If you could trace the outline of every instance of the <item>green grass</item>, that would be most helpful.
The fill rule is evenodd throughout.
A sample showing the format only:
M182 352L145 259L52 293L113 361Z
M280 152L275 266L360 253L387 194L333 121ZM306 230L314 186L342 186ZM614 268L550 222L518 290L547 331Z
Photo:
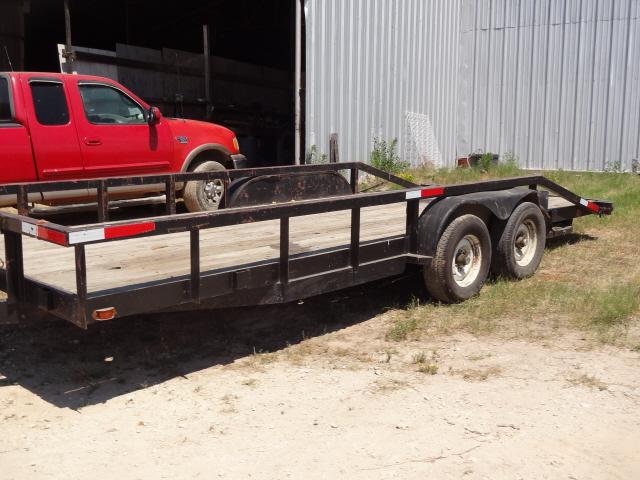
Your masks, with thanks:
M438 373L438 366L435 360L437 357L435 351L432 355L431 361L423 351L414 355L412 363L418 366L417 370L418 372L430 375L434 375Z
M387 333L387 340L394 341L449 334L462 331L478 335L497 334L512 337L540 338L545 339L556 336L563 330L580 331L598 341L633 346L640 345L640 269L638 240L640 236L640 175L618 173L591 173L555 171L541 174L585 198L611 200L614 204L614 214L606 217L589 216L577 219L574 223L575 234L566 241L550 241L540 269L533 277L517 282L495 279L488 281L479 296L457 305L441 305L413 302L404 309L396 309ZM491 167L488 172L478 168L466 169L419 169L407 172L419 182L444 184L459 183L537 173L518 169L512 162Z
M587 291L583 296L581 304L583 308L585 316L585 322L602 330L608 330L614 327L624 327L630 319L633 314L640 308L640 284L634 282L630 284L615 285L611 285L603 289L595 289Z
M386 335L387 340L398 341L406 340L412 332L414 332L418 327L418 319L411 317L409 318L400 318L395 321L393 325L388 331Z

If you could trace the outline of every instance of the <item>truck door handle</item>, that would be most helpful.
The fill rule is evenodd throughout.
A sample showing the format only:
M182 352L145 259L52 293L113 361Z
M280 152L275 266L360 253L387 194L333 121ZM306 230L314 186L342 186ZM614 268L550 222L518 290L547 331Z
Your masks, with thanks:
M85 138L84 140L86 145L91 146L98 146L102 144L102 143L101 139L97 138Z

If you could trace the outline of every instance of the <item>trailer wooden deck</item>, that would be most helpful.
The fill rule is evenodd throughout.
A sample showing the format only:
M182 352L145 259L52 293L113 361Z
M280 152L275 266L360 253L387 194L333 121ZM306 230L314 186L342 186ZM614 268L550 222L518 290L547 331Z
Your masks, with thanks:
M91 245L86 246L86 257L88 277L88 291L92 292L186 275L190 272L189 241L189 232L172 234ZM279 221L263 222L203 230L200 235L201 245L201 272L279 258ZM292 218L290 226L291 232L290 253L294 255L349 244L350 236L350 211L336 212ZM75 292L74 250L24 236L23 241L25 274L31 278L69 292ZM405 203L363 208L361 215L361 242L405 234ZM558 197L550 197L550 207L554 208L571 204ZM2 244L0 256L4 260L4 245Z
M180 276L189 274L190 265L189 248L190 237L188 232L91 245L86 246L86 256L89 292ZM203 230L200 235L201 249L201 271L205 271L279 258L279 221L263 222ZM23 242L25 275L69 292L75 292L74 250L32 238L24 237ZM291 233L290 251L292 255L342 245L348 245L350 237L350 210L290 219ZM362 208L361 225L361 240L364 241L405 234L405 204L394 204L380 207ZM2 244L2 258L5 250Z

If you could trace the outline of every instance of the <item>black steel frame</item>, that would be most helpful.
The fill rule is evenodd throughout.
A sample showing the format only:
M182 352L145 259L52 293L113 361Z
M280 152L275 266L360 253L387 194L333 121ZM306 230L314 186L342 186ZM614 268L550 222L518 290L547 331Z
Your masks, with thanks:
M18 214L0 211L0 224L5 242L5 266L0 271L0 289L7 292L8 314L20 316L34 310L45 311L86 328L97 310L114 307L119 316L171 309L236 304L239 291L247 304L286 302L399 274L410 264L429 264L430 257L419 255L416 250L421 199L425 198L453 196L523 187L549 189L576 206L564 215L578 216L595 212L581 203L582 198L542 176L536 175L445 186L420 186L362 163L348 163L245 169L220 172L190 173L10 185L0 186L0 195L16 194ZM81 235L101 229L125 229L143 223L154 227L134 234L135 238L190 231L190 274L185 276L88 293L85 245L121 240L123 238L97 238ZM320 172L348 170L352 194L348 195L281 204L226 209L213 212L176 214L176 186L191 181L222 179L227 186L236 178L261 175L274 175L301 172ZM280 220L280 251L277 259L207 272L200 272L200 230L270 220ZM289 218L341 210L351 210L351 239L349 245L306 254L291 255L289 249ZM34 236L75 249L76 292L69 292L24 276L22 235ZM65 226L28 217L27 200L29 193L75 190L73 189L97 189L98 223L79 226ZM109 222L109 189L114 187L164 184L167 198L166 215L132 220ZM406 202L406 231L404 235L367 242L360 241L360 214L362 208ZM394 183L402 189L371 193L358 193L358 182L360 171ZM602 213L611 208L610 203L599 203ZM34 234L43 228L47 233L43 236ZM422 198L410 194L421 191Z

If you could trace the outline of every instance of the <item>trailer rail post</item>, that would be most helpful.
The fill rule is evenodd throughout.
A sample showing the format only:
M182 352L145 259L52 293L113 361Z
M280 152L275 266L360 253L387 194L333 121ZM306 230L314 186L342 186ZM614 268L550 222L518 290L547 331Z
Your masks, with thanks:
M200 303L200 233L199 235L200 230L196 228L190 231L190 292L191 299L196 303Z
M86 329L87 327L86 308L87 302L87 279L86 264L85 245L77 245L74 247L75 253L75 266L77 298L77 303L75 311L75 323L81 327Z
M4 232L5 254L5 260L7 297L8 305L13 306L17 306L24 298L24 271L23 252L22 235L11 232Z
M231 182L231 178L228 170L225 170L224 181L223 179L224 185L222 204L225 206L229 204L229 189Z
M176 192L175 179L173 175L170 175L165 182L166 209L167 215L172 215L176 213Z
M354 167L350 169L350 181L351 189L353 194L357 194L359 191L358 181L359 171L357 167Z
M351 229L350 252L349 257L350 261L350 265L354 273L358 270L360 261L359 259L360 241L361 208L355 208L351 210Z
M407 253L417 253L417 228L419 216L419 199L415 199L407 201L406 210L406 246L405 246Z
M28 216L28 193L26 185L19 185L17 192L17 208L19 215Z
M289 249L290 217L282 217L280 221L280 247L279 270L279 282L283 288L289 283Z
M98 222L104 222L108 221L109 217L109 209L108 186L104 180L100 180L98 184L97 200L98 200Z

